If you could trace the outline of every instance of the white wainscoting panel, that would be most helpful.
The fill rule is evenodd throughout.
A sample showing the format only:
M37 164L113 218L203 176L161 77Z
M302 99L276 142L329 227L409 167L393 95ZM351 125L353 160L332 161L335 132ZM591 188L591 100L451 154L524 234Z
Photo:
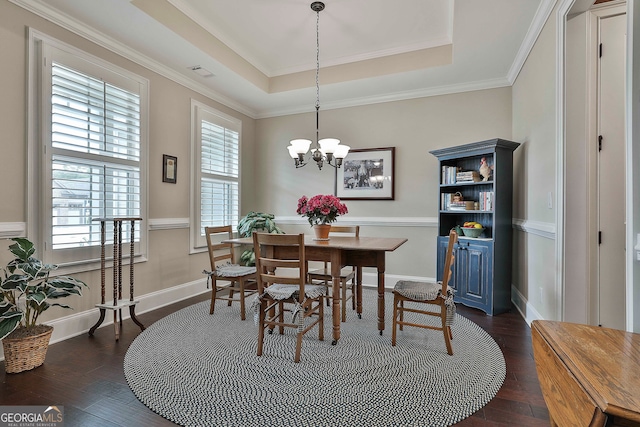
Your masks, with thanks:
M206 278L198 280L176 286L163 290L143 295L136 298L139 302L136 307L136 316L203 293L210 292L206 285ZM88 333L89 329L96 323L99 318L99 311L97 307L83 312L77 313L57 319L45 323L54 327L53 333L50 342L51 344L65 340L79 335ZM113 330L113 313L108 309L105 318L100 328L105 327L109 327ZM125 308L122 313L123 317L123 322L130 318L129 311ZM0 360L4 360L4 355L0 347Z

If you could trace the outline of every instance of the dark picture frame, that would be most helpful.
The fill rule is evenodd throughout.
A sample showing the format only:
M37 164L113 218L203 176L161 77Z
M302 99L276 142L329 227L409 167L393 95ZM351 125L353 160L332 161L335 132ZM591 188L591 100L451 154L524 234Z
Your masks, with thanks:
M394 200L395 192L395 147L384 147L382 148L360 149L350 150L341 167L336 169L335 180L335 195L343 200Z
M177 157L164 154L163 157L163 176L162 181L164 182L176 184L177 180Z

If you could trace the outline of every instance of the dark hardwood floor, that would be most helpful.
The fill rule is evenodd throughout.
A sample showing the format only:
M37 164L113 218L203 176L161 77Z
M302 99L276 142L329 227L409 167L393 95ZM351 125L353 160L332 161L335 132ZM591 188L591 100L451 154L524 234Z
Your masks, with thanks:
M93 338L85 334L58 343L50 345L44 365L33 370L16 374L5 374L4 362L0 362L0 405L61 405L65 408L65 427L116 426L168 426L174 424L151 411L138 401L127 385L123 372L123 360L127 349L141 330L130 320L126 320L119 342L115 342L113 328L109 326L98 329ZM456 425L463 426L549 426L548 414L538 382L532 352L530 329L515 309L508 313L491 317L477 310L459 306L458 312L484 328L496 341L503 351L507 367L506 380L497 395L484 407ZM139 320L147 326L159 319L177 310L208 298L208 295L202 295L138 316Z

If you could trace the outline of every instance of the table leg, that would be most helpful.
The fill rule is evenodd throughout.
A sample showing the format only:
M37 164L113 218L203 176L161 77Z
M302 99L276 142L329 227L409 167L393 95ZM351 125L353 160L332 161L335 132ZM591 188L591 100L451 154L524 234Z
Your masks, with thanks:
M95 325L90 328L89 332L89 336L93 336L93 335L95 331L103 322L105 318L106 310L107 309L101 308L99 309L100 313L100 316L98 320Z
M356 310L358 318L362 319L362 267L358 266L356 268Z
M340 310L340 273L341 267L340 258L340 250L331 250L331 264L332 286L332 306L333 328L333 338L332 345L336 345L340 337L340 323L341 319Z
M119 339L119 334L120 336L119 329L118 310L116 309L113 310L114 316L114 326L115 340L118 341Z
M378 290L378 328L380 332L381 336L385 327L384 315L385 311L385 282L384 278L385 268L385 253L380 251L377 255L377 268Z
M130 316L134 323L140 327L141 331L144 331L145 329L144 325L138 320L135 314L135 305L131 305L129 308L130 314Z

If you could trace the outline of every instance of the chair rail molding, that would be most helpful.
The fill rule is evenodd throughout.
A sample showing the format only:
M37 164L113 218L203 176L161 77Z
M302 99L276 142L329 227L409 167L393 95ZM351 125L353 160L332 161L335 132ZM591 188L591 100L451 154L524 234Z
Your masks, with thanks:
M512 222L514 229L530 234L536 235L545 238L553 240L557 239L556 238L556 228L555 224L551 223L534 221L531 220L519 219L514 218Z
M189 218L157 218L153 219L148 219L148 229L151 231L159 230L176 229L188 229L190 222Z
M26 223L22 222L0 222L0 238L5 238L26 237Z
M437 227L437 217L341 217L336 223L336 225L349 225L372 226L401 227ZM309 221L298 216L278 216L274 219L278 224L299 225L307 225Z

